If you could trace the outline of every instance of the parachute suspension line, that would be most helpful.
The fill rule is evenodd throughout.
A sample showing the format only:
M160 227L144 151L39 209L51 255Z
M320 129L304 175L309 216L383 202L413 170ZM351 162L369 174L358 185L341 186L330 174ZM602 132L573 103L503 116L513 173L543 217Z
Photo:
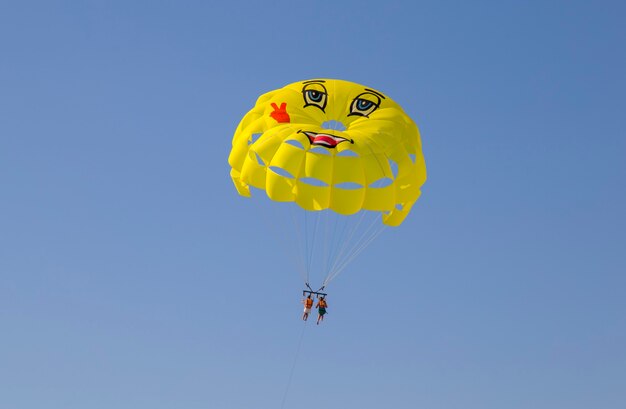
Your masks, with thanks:
M331 241L333 244L331 252L327 260L326 277L330 273L331 269L331 265L335 264L343 247L347 246L346 231L349 224L346 217L335 214L333 226L332 240ZM338 229L342 230L338 233Z
M324 264L324 275L327 276L330 271L330 264L331 260L335 253L333 250L339 247L337 241L340 237L337 237L337 224L339 221L338 215L329 212L326 218L326 238L329 240L326 240L327 248L326 254L324 256L325 263ZM332 236L329 232L331 223L333 225L332 232Z
M335 214L331 239L332 246L332 250L327 259L326 267L324 271L324 280L325 282L332 269L333 264L336 263L336 258L339 257L341 250L346 244L346 232L349 223L345 217L338 214ZM322 283L323 286L326 283Z
M325 282L329 282L337 276L338 276L340 272L344 270L347 265L355 258L366 248L385 230L385 226L383 226L378 229L374 231L372 235L366 240L357 248L354 251L350 257L330 274L328 280Z
M325 276L326 272L325 268L325 264L327 264L327 256L329 249L328 225L328 221L331 210L327 208L327 210L320 212L320 223L318 233L319 238L317 240L319 243L319 255L320 259L318 265L318 276L320 280Z
M343 237L344 239L333 261L333 265L337 263L337 260L340 260L343 256L351 241L358 228L365 216L365 212L362 212L359 217L358 221L351 226L348 230L349 223L345 220L344 227L344 234L346 229L349 231Z
M311 262L314 245L313 237L310 237L311 233L309 233L310 229L309 224L310 215L306 210L302 209L304 216L304 220L305 240L306 244L305 248L304 257L306 265L305 267L307 272L307 277L306 284L308 284L310 280L311 270Z
M323 248L322 253L322 260L324 260L324 264L327 264L328 258L328 213L326 213L321 216L322 218L322 229L324 232L322 235L323 239L323 243L322 244ZM326 265L322 266L323 270L321 271L326 271Z
M359 241L359 242L354 245L350 253L350 259L352 259L372 242L376 238L385 230L386 226L375 218L366 230Z
M303 210L304 216L304 239L305 243L304 254L305 261L306 277L306 283L309 283L309 274L310 276L309 266L310 262L309 261L308 231L308 227L307 212Z
M352 240L352 238L365 218L366 212L362 212L360 216L358 221L352 226L349 232L348 238L344 240L338 253L333 261L332 266L327 275L324 281L324 285L328 283L328 279L331 273L335 268L338 263L346 257L346 252Z
M284 409L285 404L286 400L291 384L298 357L300 352L301 348L302 341L304 337L304 333L306 326L307 321L304 321L301 332L296 349L296 351L291 368L290 369L289 375L286 387L282 399L280 409Z
M309 260L309 272L311 269L311 264L313 260L315 255L316 243L317 243L316 238L320 220L321 218L321 211L317 211L315 214L314 226L313 230L312 243L310 251Z
M357 240L349 251L347 251L345 256L337 260L329 273L325 283L329 282L333 279L373 241L384 231L386 226L382 222L379 226L378 214L370 222L368 226L360 236L359 240Z
M378 214L370 222L368 226L365 228L363 233L357 241L349 252L347 258L349 258L365 244L371 242L371 237L376 237L384 228L386 226L378 221Z
M349 247L351 242L361 223L365 214L364 213L359 216L358 222L349 223L349 220L345 218L343 220L342 232L339 236L342 243L338 243L337 250L330 261L330 265L326 272L326 275L324 279L323 285L327 284L329 280L328 279L335 267L335 265L345 259L346 252Z

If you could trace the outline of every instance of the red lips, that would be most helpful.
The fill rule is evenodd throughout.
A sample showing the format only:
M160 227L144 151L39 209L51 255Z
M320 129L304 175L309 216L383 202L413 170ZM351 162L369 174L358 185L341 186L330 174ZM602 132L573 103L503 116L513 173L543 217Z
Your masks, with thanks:
M354 143L352 140L338 136L322 133L318 133L307 131L300 131L306 135L312 145L321 146L328 148L334 148L340 143L348 141Z

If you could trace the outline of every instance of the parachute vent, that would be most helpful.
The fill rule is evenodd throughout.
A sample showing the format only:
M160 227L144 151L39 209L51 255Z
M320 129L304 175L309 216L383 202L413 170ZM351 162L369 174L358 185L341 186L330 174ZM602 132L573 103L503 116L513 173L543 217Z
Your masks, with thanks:
M317 146L313 146L309 151L309 152L321 154L329 156L331 155L328 149L321 147Z
M375 181L368 186L368 187L373 188L382 188L387 187L393 184L394 180L390 178L382 178Z
M360 184L352 182L343 182L345 183L340 183L335 185L336 188L347 190L354 190L363 188L364 187Z
M262 133L254 133L252 134L251 134L250 138L248 141L248 145L250 145L256 142L262 135Z
M336 156L345 157L359 157L359 154L352 150L348 149L338 152Z
M322 123L322 128L327 129L340 131L344 131L346 130L346 126L341 122L336 120L330 120Z
M286 170L282 168L275 166L270 166L269 169L273 172L279 175L290 179L294 179L294 176Z
M392 159L388 159L389 165L393 174L393 178L396 179L398 174L398 164L394 161Z
M327 183L319 179L310 177L305 177L299 179L301 182L310 185L320 187L327 187L328 185Z
M284 143L288 144L297 148L305 150L304 149L304 147L298 140L294 139L288 139L290 140L284 140L286 141Z
M266 166L265 163L258 153L254 152L255 157L259 165L264 166Z

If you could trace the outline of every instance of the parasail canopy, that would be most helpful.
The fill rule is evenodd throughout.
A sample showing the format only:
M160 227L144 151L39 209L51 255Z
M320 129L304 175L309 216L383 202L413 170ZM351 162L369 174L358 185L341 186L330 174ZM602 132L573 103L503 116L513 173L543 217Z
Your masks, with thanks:
M379 91L351 82L327 79L318 79L294 83L261 96L252 110L246 114L236 130L229 159L232 178L239 193L250 197L249 185L264 190L270 199L281 202L294 202L303 209L310 211L329 209L343 215L351 215L363 210L381 212L385 224L395 226L401 224L420 195L420 188L426 179L426 171L418 128L397 103Z

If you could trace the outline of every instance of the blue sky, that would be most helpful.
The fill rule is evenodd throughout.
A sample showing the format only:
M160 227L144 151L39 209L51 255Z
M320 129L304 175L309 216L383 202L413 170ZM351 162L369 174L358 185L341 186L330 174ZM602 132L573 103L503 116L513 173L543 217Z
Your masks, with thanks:
M13 409L58 408L278 408L287 389L285 407L361 408L623 408L626 403L626 204L625 117L626 73L624 7L621 2L508 1L478 2L187 2L1 2L0 8L0 407ZM386 232L332 284L328 320L319 328L299 321L301 280L263 220L256 202L239 197L230 181L227 159L234 127L260 94L298 80L322 77L347 79L379 89L398 101L420 126L429 175L422 197L403 226ZM301 333L303 338L292 379L288 382Z

